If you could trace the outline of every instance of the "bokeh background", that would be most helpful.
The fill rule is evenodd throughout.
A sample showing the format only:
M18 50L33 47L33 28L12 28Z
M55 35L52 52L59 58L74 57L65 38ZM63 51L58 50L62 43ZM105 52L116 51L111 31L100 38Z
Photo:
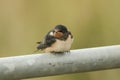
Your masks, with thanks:
M104 46L111 45L120 44L120 0L0 0L0 57L23 55L32 54L33 51L36 50L36 42L42 40L42 39L47 32L55 26L55 25L60 24L66 25L73 34L75 39L73 45L72 44L72 49L78 49L91 47ZM116 69L112 70L99 71L91 72L73 74L70 74L55 76L46 77L29 79L24 79L27 80L120 80L120 71L119 69Z

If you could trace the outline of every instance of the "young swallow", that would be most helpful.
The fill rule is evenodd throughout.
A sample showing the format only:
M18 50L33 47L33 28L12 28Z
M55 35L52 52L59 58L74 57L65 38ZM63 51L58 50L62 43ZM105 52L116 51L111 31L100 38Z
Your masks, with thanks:
M41 50L45 52L54 53L60 53L69 52L71 47L71 45L73 41L73 36L69 30L68 32L68 29L63 25L57 25L54 29L50 30L46 35L43 41L42 42L38 42L39 45L37 46L37 50Z

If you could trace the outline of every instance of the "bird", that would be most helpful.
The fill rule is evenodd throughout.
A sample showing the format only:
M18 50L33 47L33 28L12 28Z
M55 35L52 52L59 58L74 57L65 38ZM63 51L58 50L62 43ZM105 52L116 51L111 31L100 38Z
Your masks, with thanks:
M73 40L73 36L70 31L68 31L67 27L63 25L59 24L60 25L57 25L45 35L44 39L40 42L37 42L38 46L37 45L37 50L41 50L47 53L59 53L70 52L70 49L74 39Z

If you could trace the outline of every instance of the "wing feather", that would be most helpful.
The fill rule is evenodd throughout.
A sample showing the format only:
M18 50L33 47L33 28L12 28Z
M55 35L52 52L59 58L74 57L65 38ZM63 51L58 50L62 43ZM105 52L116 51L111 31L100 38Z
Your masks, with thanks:
M50 35L50 32L52 31L48 32L48 33L45 37L43 41L41 42L40 43L37 47L38 51L40 49L44 49L52 45L56 40L56 38L55 37Z

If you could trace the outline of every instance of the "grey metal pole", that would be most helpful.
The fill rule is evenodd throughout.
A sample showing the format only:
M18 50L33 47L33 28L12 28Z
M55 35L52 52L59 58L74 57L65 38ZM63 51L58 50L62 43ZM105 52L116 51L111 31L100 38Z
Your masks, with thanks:
M0 80L17 80L21 79L37 77L46 76L62 74L72 73L85 72L98 70L102 70L115 68L120 68L120 45L115 45L113 46L107 46L103 47L89 48L85 49L71 50L70 53L58 54L52 54L48 53L42 54L34 54L30 55L16 56L12 57L0 58Z

